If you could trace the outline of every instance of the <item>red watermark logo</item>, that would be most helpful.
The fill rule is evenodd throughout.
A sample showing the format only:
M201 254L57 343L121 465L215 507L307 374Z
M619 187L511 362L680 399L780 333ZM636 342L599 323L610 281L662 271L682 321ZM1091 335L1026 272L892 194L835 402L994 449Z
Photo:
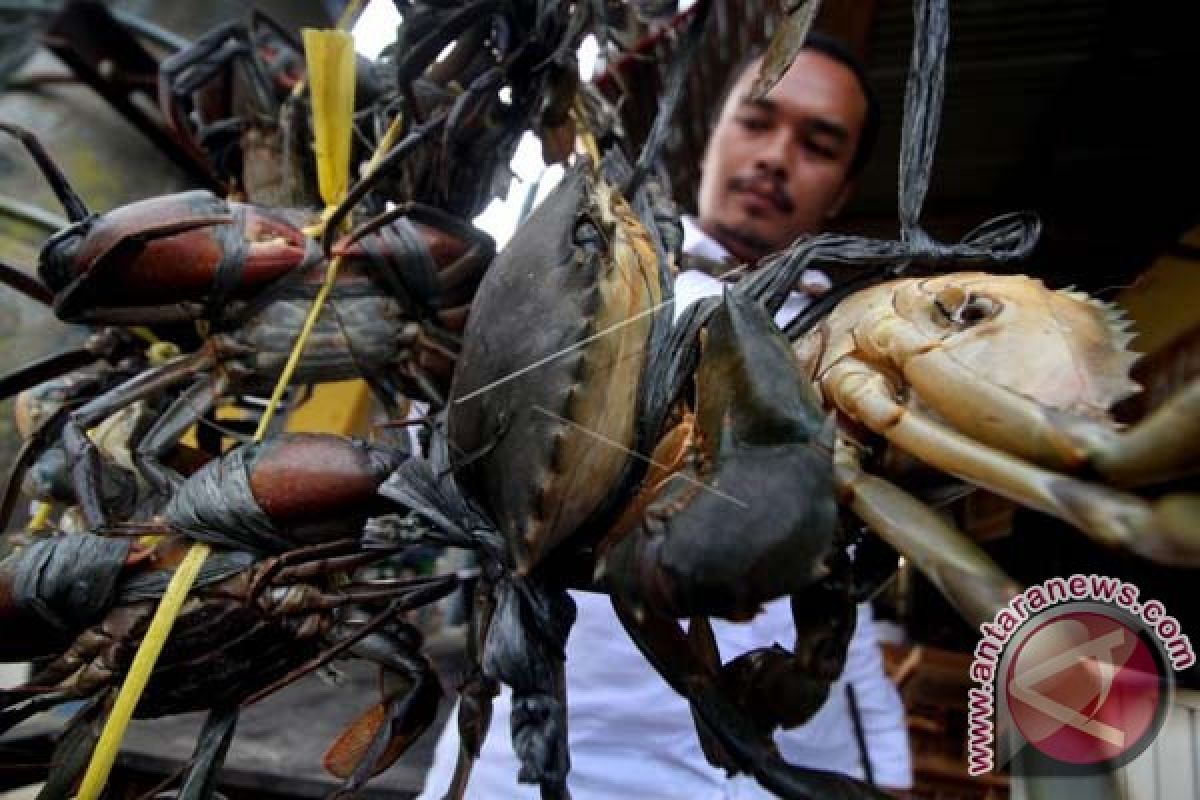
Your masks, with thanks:
M1163 685L1166 677L1150 646L1127 623L1102 612L1064 610L1060 616L1037 625L1014 651L1006 675L1009 715L1026 742L1057 761L1073 764L1115 763L1131 750L1140 753L1153 740L1164 705Z
M1112 578L1078 575L1051 580L1026 590L981 628L982 638L976 647L970 675L978 685L969 691L968 757L970 774L977 775L993 770L998 759L1023 770L1068 774L1108 771L1124 765L1145 751L1160 730L1170 701L1173 670L1186 669L1196 661L1189 639L1157 600L1139 604L1137 587Z

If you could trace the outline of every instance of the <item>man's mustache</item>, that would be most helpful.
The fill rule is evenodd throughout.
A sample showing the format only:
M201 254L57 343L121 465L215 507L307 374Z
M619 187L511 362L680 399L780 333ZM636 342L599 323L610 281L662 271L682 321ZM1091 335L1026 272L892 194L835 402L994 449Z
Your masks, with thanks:
M772 175L763 173L758 173L751 176L733 176L729 182L729 190L743 192L749 191L767 195L771 202L783 213L792 213L795 209L795 204L781 179Z

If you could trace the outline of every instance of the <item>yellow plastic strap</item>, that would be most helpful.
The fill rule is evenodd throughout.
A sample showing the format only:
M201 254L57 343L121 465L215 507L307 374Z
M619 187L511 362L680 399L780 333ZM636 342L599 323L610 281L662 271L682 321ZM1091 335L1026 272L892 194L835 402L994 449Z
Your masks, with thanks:
M363 0L351 0L346 6L336 23L336 28L343 31L349 30L363 9L364 4Z
M352 128L350 124L353 114L355 70L355 57L353 37L345 31L304 29L303 35L310 87L314 132L314 151L317 161L319 191L326 206L337 205L348 189L349 163Z
M209 545L198 543L193 545L176 571L157 609L114 705L83 779L77 800L97 800L107 781L125 731L181 607L209 551Z
M362 174L364 178L374 173L379 164L398 141L403 130L403 114L398 114L392 121L377 145L372 157L362 170Z
M314 151L317 159L319 190L327 206L334 206L345 196L348 186L355 72L353 37L342 31L323 31L305 29L303 33L311 92L314 135ZM341 257L334 257L330 262L324 279L255 433L256 442L266 435L283 392L290 382L308 339L336 279L341 263Z
M336 280L341 263L341 257L334 257L331 261L322 284L318 292L293 349L271 396L254 436L256 441L262 440L268 430L276 409L284 391L289 384L312 329ZM398 116L389 127L373 157L364 170L364 174L370 174L378 162L398 137L402 124Z
M403 130L403 114L398 114L393 120L377 144L371 159L363 166L360 177L365 178L374 172L378 165L398 141ZM319 238L323 235L327 220L336 209L333 205L325 209L319 222L303 228L305 235L314 238Z
M158 337L147 327L143 326L135 326L128 329L134 334L141 338L149 344L153 344L159 341Z
M40 500L36 505L34 513L26 528L30 532L36 532L42 530L46 525L52 510L51 505Z
M356 22L364 6L364 0L351 0L344 9L335 26L338 30L349 31ZM292 97L300 97L308 88L308 79L307 75L295 83L292 92Z

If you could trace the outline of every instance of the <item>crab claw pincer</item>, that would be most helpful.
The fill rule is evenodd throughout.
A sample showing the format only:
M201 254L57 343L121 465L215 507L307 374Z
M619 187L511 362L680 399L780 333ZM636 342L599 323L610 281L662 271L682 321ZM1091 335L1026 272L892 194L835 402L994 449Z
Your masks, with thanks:
M817 577L832 541L836 515L832 465L833 428L798 367L786 340L759 305L729 292L702 335L702 354L696 374L696 408L661 439L642 489L603 542L598 576L629 606L636 610L648 606L676 617L699 615L744 619L753 615L762 603L801 590Z

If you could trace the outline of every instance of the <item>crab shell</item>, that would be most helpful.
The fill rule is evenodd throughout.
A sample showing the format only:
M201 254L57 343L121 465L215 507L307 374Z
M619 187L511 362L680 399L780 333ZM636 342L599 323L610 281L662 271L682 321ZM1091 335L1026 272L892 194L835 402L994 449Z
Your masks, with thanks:
M619 482L635 443L639 391L656 307L665 295L653 242L624 199L603 178L593 178L586 162L571 170L494 261L481 285L467 325L449 404L448 431L452 452L470 464L456 473L464 489L487 510L505 536L516 568L524 575L600 508Z
M108 370L103 367L93 366L72 371L52 378L18 393L14 399L13 410L16 430L22 439L29 439L40 426L69 402L88 395L103 386Z
M1132 337L1117 310L1080 292L1048 289L1040 280L1022 275L1003 276L980 273L955 273L935 277L894 281L861 291L844 300L824 322L795 344L798 356L819 384L833 365L848 357L867 363L888 378L897 389L912 388L921 402L960 431L1014 453L1022 450L1025 434L1005 410L1031 401L1047 413L1107 420L1107 409L1139 388L1128 376L1136 356L1125 348Z

